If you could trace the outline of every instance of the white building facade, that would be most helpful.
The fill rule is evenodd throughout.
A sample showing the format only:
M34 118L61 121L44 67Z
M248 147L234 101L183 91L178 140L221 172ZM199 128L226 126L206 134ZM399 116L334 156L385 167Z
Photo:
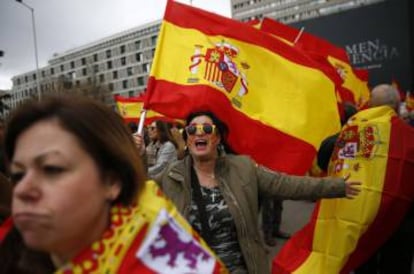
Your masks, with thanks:
M161 21L157 21L111 36L90 44L77 48L71 50L61 54L56 54L48 61L48 65L39 69L38 73L34 70L14 77L12 78L13 86L9 103L12 109L28 98L39 98L36 79L39 74L39 81L41 96L46 92L54 88L59 79L73 87L79 87L85 84L93 84L99 86L103 86L109 89L113 95L117 94L128 97L137 95L145 90L155 49L157 39Z
M384 0L231 0L232 17L237 20L243 21L244 22L265 17L272 18L284 23L291 23L343 11L346 10L380 2Z

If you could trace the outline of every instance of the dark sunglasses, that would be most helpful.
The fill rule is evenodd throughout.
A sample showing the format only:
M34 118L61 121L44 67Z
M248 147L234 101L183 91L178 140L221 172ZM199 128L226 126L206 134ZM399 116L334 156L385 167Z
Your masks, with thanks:
M195 135L198 129L201 133L202 134L211 134L215 132L216 126L213 124L190 124L189 126L185 127L186 133L189 135Z

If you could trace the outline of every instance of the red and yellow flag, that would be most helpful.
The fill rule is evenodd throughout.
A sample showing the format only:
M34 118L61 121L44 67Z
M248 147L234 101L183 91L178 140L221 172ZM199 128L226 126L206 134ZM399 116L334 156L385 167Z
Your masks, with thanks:
M313 273L317 274L334 273L348 274L373 254L395 230L410 207L414 199L414 185L412 181L412 170L414 170L414 129L408 125L398 117L394 110L387 106L382 106L361 111L351 118L343 129L337 141L329 167L328 174L334 176L343 176L350 174L352 180L363 182L361 194L355 200L339 199L329 199L323 200L317 205L310 222L287 242L273 262L273 273Z
M172 117L183 118L191 111L200 110L211 110L230 127L228 141L233 150L239 153L248 154L258 162L270 168L291 173L302 174L308 170L323 138L339 131L339 118L334 91L334 83L321 72L318 65L306 56L270 35L243 23L172 1L168 1L160 32L147 90L147 99L145 107Z
M351 66L345 49L337 46L321 38L289 26L268 18L264 18L261 25L260 29L267 32L271 33L287 43L306 52L310 57L319 63L324 67L324 71L330 74L333 67L343 80L339 87L339 93L341 96L342 101L347 101L353 103L360 108L366 105L370 95L368 84L368 79L361 79L361 75L367 75L368 71L358 72Z
M147 181L134 206L128 207L119 205L112 208L111 213L111 226L104 234L103 239L94 243L88 248L82 252L62 268L58 270L55 274L90 273L150 274L161 273L175 274L188 273L228 273L224 266L207 245L178 212L173 204L161 194L160 190L154 181Z
M143 108L145 97L144 95L136 96L127 98L119 95L114 96L118 112L123 118L125 122L134 122L138 123L140 119L140 115ZM157 112L151 110L147 110L146 117L144 125L148 125L152 123L152 122L156 120L160 120L168 122L176 122L176 120L165 116Z

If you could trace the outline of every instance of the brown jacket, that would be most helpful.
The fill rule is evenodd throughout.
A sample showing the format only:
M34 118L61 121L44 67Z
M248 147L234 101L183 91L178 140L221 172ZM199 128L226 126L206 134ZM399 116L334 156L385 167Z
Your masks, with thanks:
M269 196L284 199L303 200L313 200L321 198L345 197L345 184L343 179L337 178L316 178L293 176L288 176L281 173L273 172L258 165L246 156L224 155L217 160L215 171L216 178L219 182L219 187L230 212L234 219L238 238L247 268L249 273L270 273L270 266L258 228L259 196ZM188 220L191 202L190 175L192 158L187 155L183 160L172 163L160 179L160 184L164 192L175 204L180 213Z

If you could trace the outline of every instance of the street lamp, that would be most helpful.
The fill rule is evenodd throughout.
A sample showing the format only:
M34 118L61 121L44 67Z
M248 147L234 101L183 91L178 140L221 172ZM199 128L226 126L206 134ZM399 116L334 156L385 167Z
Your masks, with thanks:
M40 102L41 98L41 92L39 78L40 77L39 73L38 54L37 43L36 34L35 21L34 8L25 3L21 0L16 0L16 2L20 3L31 11L32 21L33 32L34 42L35 59L36 63L36 80L38 96L38 99Z

